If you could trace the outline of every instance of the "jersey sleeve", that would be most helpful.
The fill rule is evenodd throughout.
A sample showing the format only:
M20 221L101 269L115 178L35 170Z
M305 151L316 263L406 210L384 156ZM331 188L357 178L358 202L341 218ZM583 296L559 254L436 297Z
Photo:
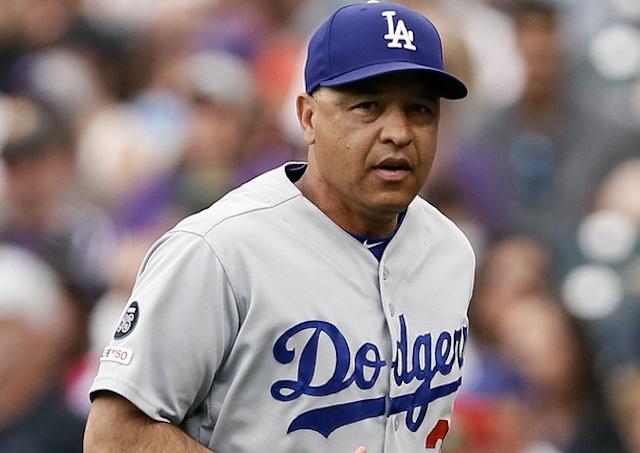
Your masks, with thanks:
M239 327L239 316L232 288L216 255L202 236L186 232L173 232L167 234L154 245L143 261L132 293L113 338L102 354L99 371L90 390L91 397L97 390L110 390L125 397L150 417L156 420L179 424L190 411L194 411L204 400L211 387L216 372L231 347Z

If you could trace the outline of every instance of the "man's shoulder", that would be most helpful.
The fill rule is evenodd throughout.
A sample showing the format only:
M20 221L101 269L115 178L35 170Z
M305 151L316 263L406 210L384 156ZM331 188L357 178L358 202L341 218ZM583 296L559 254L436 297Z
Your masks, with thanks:
M426 200L420 197L416 198L409 207L422 219L417 223L420 228L425 228L428 234L433 237L439 239L445 239L461 245L466 249L471 249L470 243L467 237L460 227L451 219L432 204Z
M409 207L425 219L430 223L435 223L443 227L457 229L457 227L451 219L442 212L434 205L422 197L418 196L413 201Z
M184 219L173 228L174 231L185 231L205 236L215 229L229 223L236 225L240 222L250 224L259 220L260 215L268 212L292 199L300 196L300 192L288 178L285 170L286 164L260 175L229 192L219 200L208 208L203 210Z

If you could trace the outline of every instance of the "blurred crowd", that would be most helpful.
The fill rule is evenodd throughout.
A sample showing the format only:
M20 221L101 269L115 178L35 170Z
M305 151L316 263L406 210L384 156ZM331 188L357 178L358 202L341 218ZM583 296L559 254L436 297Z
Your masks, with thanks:
M144 253L157 237L184 216L207 207L231 189L263 171L306 156L295 116L293 97L302 90L302 65L308 34L346 0L4 0L0 2L0 452L7 453L80 452L83 426L90 405L87 394L102 349L112 335ZM478 259L477 282L470 309L470 340L466 347L466 377L443 453L640 453L640 3L636 0L401 0L432 19L442 33L447 68L467 82L472 94L464 101L444 103L438 157L422 195L453 219L470 238Z

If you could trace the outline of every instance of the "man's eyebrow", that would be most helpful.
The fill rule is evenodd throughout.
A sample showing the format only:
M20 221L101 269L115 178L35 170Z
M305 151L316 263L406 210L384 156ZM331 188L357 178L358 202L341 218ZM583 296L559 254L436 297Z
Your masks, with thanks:
M388 85L376 82L360 81L332 88L335 90L349 96L372 96L384 94L387 89ZM442 97L434 90L427 85L420 85L413 91L413 95L417 98L425 101L436 102Z
M382 84L365 81L359 81L344 85L334 88L338 91L351 95L371 95L380 94L384 92L384 87L380 85Z
M377 89L367 89L361 88L355 89L347 89L341 92L345 95L353 97L365 97L378 95L382 94L383 90Z
M441 97L440 95L435 92L431 90L425 90L423 91L418 91L416 92L416 96L422 99L429 101L438 101Z

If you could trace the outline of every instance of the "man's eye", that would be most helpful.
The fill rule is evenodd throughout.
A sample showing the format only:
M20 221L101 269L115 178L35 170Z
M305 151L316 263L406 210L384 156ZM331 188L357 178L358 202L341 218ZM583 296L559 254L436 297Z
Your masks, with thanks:
M376 106L375 102L371 101L368 101L359 103L356 105L356 109L369 110L371 110L375 108Z
M411 106L411 110L417 113L424 113L428 114L433 113L434 109L431 106L423 104L414 104Z

